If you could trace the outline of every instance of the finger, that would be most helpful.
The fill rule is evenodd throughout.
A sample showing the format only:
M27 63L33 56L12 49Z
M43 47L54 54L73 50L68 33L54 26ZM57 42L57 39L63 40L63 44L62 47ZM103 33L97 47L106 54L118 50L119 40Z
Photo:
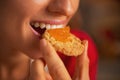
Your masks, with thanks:
M48 67L50 73L53 79L54 80L71 80L70 76L67 71L63 63L57 54L55 50L50 44L51 43L46 42L46 40L43 40L43 42L45 45L43 47L44 54L43 55L44 58Z
M30 80L46 80L45 77L46 79L44 68L44 63L40 58L38 61L38 59L34 61L33 60L31 67L30 76Z
M89 66L80 66L82 67L77 67L75 71L75 73L73 77L73 80L89 80L90 76L89 78Z
M83 44L85 47L83 53L81 55L77 56L77 61L78 63L77 64L81 65L85 64L84 65L89 63L88 52L88 42L89 41L85 40L84 39Z
M87 40L83 40L83 42L82 42L85 47L83 54L86 56L87 56L88 46L88 41Z
M45 72L46 80L53 80L51 76L48 72Z
M75 76L74 74L73 80L77 80L75 79L80 80L89 80L89 60L87 52L88 54L88 41L85 40L84 39L83 44L85 47L84 52L82 53L83 54L77 57L77 62L75 72Z

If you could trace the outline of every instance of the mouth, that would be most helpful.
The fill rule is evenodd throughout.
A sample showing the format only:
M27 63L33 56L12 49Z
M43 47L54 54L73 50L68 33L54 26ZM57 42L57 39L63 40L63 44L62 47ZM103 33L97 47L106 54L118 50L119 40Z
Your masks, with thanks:
M31 27L32 30L35 34L40 36L40 35L44 34L45 30L47 30L59 28L63 28L65 26L62 24L47 24L49 23L45 24L47 23L36 22L32 22L30 23Z

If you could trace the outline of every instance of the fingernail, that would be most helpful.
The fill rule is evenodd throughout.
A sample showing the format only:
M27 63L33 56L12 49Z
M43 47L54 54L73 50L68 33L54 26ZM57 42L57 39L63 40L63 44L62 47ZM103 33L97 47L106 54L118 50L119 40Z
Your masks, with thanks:
M47 45L47 41L45 39L41 39L40 41L40 45L41 43L44 47L45 46Z
M85 45L88 45L88 41L86 39Z
M84 40L81 42L85 45L89 44L88 43L88 40Z

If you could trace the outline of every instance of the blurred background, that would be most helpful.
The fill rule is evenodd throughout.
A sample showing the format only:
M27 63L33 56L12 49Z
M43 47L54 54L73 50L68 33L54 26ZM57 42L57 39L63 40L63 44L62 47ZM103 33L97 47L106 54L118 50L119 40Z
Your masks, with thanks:
M71 21L72 23L70 24L74 26L75 25L80 27L74 27L77 28L82 29L86 31L93 39L95 42L98 49L99 55L98 53L99 58L98 65L97 80L120 80L120 0L81 0L80 4L79 13L75 14L78 16L73 17L77 20L75 21Z

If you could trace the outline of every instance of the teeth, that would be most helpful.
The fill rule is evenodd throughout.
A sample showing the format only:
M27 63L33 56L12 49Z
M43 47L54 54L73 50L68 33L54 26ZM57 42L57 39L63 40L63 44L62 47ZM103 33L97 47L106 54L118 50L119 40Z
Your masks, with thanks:
M50 24L46 24L46 29L51 29L51 25Z
M52 25L51 28L54 29L58 27L56 25Z
M57 28L63 28L63 26L61 25L57 25Z
M35 22L37 23L32 23L30 24L36 28L40 27L42 30L43 28L50 29L63 28L63 25L54 25L42 23Z
M39 23L35 23L34 26L37 28L40 26Z
M43 23L40 23L40 28L42 29L46 27L47 26Z

